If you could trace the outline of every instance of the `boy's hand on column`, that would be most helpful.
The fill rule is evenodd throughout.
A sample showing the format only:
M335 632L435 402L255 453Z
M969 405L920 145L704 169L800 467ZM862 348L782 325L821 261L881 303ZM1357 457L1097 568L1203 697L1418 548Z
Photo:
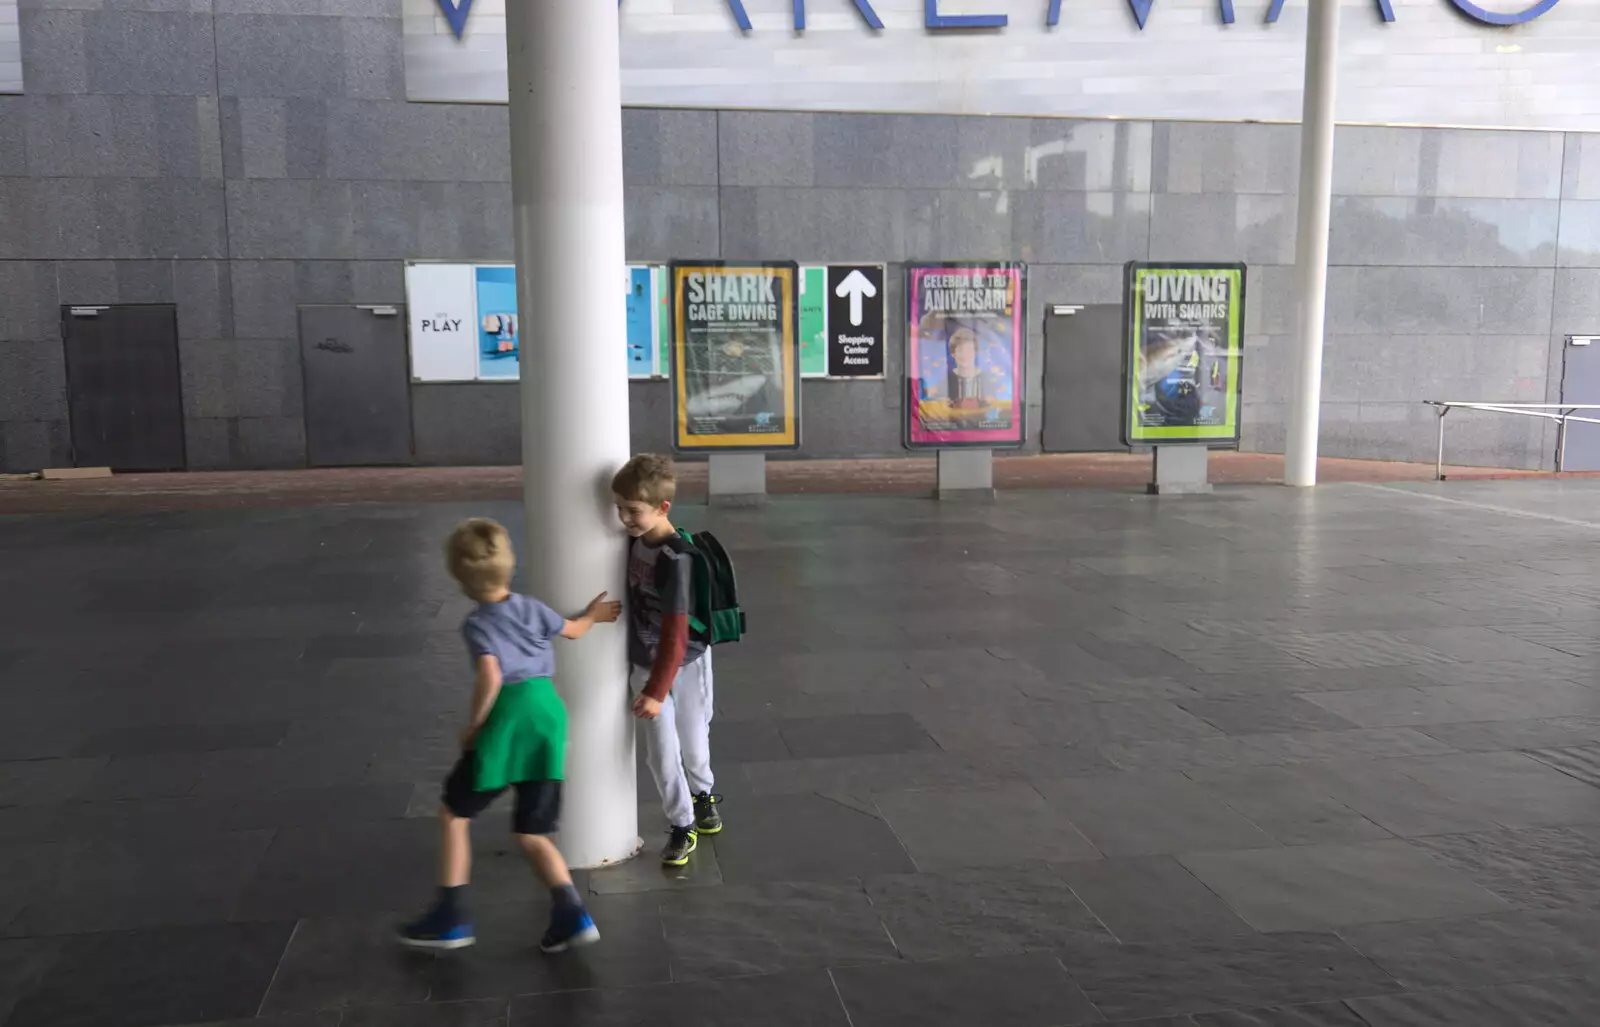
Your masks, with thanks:
M636 697L632 705L632 712L638 718L648 720L655 720L660 716L662 709L662 703L648 696L642 694Z
M590 603L586 609L585 616L589 617L594 623L615 623L620 617L622 605L620 601L607 601L608 593L603 592Z

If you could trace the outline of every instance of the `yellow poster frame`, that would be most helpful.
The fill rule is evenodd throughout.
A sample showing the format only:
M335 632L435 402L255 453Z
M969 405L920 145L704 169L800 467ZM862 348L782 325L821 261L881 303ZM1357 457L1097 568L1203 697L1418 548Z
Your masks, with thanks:
M766 451L799 449L801 442L798 315L798 266L795 262L755 261L747 262L701 260L670 263L672 297L672 357L674 449L684 452L707 451ZM773 273L783 293L779 303L782 346L781 361L782 384L786 407L783 413L783 429L777 432L761 433L689 434L688 385L686 370L687 312L685 286L690 274L735 275L755 271Z

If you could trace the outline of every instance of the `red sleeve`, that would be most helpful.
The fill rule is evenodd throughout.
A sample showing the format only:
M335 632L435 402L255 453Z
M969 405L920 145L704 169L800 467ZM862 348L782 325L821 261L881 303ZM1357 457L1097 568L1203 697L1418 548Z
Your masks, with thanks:
M688 616L684 613L668 613L663 615L660 640L652 666L650 676L642 693L659 702L664 701L669 693L684 660L687 651L689 631Z

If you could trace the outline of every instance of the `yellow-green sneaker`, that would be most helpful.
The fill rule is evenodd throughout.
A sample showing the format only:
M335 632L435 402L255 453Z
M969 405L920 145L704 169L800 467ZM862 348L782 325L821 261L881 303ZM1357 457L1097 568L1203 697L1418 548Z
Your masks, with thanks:
M712 835L720 833L723 829L723 821L715 807L722 802L722 796L703 792L693 797L696 828L699 834Z
M662 865L676 867L686 865L690 856L697 848L698 833L694 827L673 827L671 831L669 840L661 855Z

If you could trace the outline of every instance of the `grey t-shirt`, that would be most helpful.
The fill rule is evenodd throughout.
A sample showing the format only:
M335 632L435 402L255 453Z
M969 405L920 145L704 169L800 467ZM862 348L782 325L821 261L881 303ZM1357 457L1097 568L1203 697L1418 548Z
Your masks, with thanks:
M652 667L665 631L679 630L687 633L687 618L691 612L693 563L690 555L678 553L666 546L652 546L640 539L633 539L629 551L628 580L628 647L630 662L637 667ZM687 666L706 652L706 643L689 638L686 643L683 665ZM658 561L665 561L665 567L658 568Z
M469 655L474 664L481 655L492 655L499 661L505 683L553 677L556 666L551 641L560 635L566 619L535 598L513 593L501 602L482 603L464 619L462 633Z

